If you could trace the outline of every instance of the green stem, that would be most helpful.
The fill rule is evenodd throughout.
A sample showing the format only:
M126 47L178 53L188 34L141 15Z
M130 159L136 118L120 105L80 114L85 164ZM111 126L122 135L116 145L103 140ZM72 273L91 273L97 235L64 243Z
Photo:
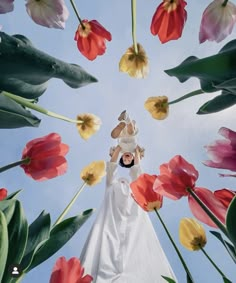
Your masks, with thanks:
M80 16L79 17L78 9L77 9L75 4L73 0L70 0L71 4L76 15L83 29L85 29L85 27Z
M205 92L200 89L193 91L177 99L167 103L170 105L170 104L174 104L178 102L186 99L190 97L204 93Z
M222 4L222 5L224 8L227 4L228 0L225 0Z
M206 213L210 218L219 228L226 236L230 239L228 232L224 224L212 213L209 209L201 200L195 193L191 188L186 188L187 192L189 192L192 197L193 197L200 206Z
M3 92L0 94L2 94L17 102L18 103L23 106L29 108L46 115L52 117L63 120L69 122L78 124L83 123L82 121L71 119L62 115L56 113L51 111L49 111L38 105L29 101L29 100L19 96L7 92Z
M190 272L182 256L170 234L166 226L161 217L156 208L154 209L164 229L176 252L177 253L180 260L185 270L192 282L194 282L194 281Z
M30 158L27 158L23 159L19 161L12 163L2 167L0 167L0 173L1 173L7 170L20 165L23 164L28 164L30 162Z
M136 36L136 0L131 0L131 4L132 16L132 35L134 50L137 55L138 53L137 41Z
M79 195L82 191L86 185L88 183L84 182L83 184L77 192L70 202L61 214L56 221L53 226L55 226L59 223L61 222L64 217L68 212L72 206L75 202Z
M224 274L218 267L214 262L203 248L201 248L201 250L211 263L215 268L221 275L223 278L227 278Z

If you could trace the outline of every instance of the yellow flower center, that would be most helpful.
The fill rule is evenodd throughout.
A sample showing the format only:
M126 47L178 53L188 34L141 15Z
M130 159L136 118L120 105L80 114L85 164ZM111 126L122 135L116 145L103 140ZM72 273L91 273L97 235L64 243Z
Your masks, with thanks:
M176 10L177 7L179 3L178 4L178 0L164 0L163 8L169 13Z
M81 37L86 37L90 34L91 30L91 25L87 22L83 22L83 26L80 24L78 28L78 31Z

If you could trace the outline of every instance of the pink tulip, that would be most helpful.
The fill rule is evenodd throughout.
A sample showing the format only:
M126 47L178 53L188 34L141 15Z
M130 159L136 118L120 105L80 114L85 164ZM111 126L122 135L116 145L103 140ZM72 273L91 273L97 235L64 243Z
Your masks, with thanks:
M198 172L193 165L189 163L181 156L177 155L168 162L170 163L162 164L160 167L160 175L157 176L153 187L154 191L165 196L175 200L179 199L184 196L188 195L186 188L194 188L196 181L198 177Z
M194 192L198 197L208 208L224 225L225 223L227 208L214 194L213 192L205 188L201 188L195 187ZM189 194L188 199L189 206L194 216L200 221L212 227L217 228L219 227L210 219L210 218L191 195L190 196Z
M160 175L157 176L153 186L153 190L161 195L165 196L174 200L177 200L184 196L187 196L190 208L194 216L199 220L203 222L212 227L217 227L216 225L210 218L206 213L200 206L190 193L189 190L195 193L198 197L218 219L224 224L225 222L227 208L210 190L203 188L199 188L195 187L195 183L198 177L198 172L193 165L189 163L181 156L177 155L168 162L160 166Z
M233 3L229 1L225 4L223 0L214 0L205 10L202 17L199 35L199 40L201 44L207 40L219 42L226 38L231 33L236 20L236 7Z
M9 12L13 11L14 7L14 3L13 5L14 0L1 0L0 3L0 14L8 13Z
M210 156L211 160L204 161L203 164L210 167L217 168L227 169L236 172L236 132L224 127L220 128L219 133L220 134L226 138L225 140L218 140L211 144L205 147L207 150L208 155Z
M36 0L26 0L26 8L27 12L34 22L40 25L50 28L64 29L65 27L65 22L68 18L69 14L68 10L63 0L40 1Z
M32 140L26 144L22 154L22 159L29 159L29 162L20 165L24 170L26 174L34 179L34 180L41 181L53 178L61 175L65 173L67 169L67 162L65 156L68 153L69 147L68 145L62 143L60 135L56 133L52 133L46 136Z
M50 283L91 283L93 279L93 277L89 275L85 275L83 278L84 268L80 265L80 260L75 257L72 258L67 261L66 261L65 257L60 257L56 262L56 263L53 269L50 280Z

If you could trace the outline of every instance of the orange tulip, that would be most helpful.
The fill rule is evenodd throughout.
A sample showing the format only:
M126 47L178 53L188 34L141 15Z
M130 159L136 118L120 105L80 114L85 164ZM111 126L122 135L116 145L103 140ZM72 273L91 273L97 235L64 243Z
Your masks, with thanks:
M155 209L160 209L162 206L163 201L163 197L159 194L153 191L153 185L156 178L156 175L141 174L135 181L130 184L131 189L132 191L132 195L135 201L146 211L152 211Z

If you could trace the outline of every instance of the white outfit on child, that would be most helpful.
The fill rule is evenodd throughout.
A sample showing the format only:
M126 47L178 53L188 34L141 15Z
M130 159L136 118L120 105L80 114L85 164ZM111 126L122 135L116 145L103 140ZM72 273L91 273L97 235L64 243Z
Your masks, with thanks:
M135 129L135 130L133 134L129 134L128 131L127 126L131 121L127 113L126 114L126 119L121 121L126 123L126 127L122 130L118 138L118 144L121 148L121 152L122 154L126 152L135 153L135 150L138 144L137 141L137 136L138 130L134 123Z

